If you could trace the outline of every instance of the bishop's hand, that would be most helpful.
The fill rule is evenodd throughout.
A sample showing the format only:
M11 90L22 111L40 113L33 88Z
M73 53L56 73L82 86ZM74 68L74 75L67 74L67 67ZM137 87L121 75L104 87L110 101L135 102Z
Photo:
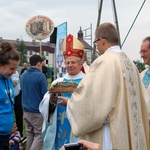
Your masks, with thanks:
M62 95L60 94L50 94L50 99L51 103L56 104L57 104L58 98L58 96Z
M57 103L61 105L63 106L67 106L67 101L68 103L69 98L60 96L58 96L58 99L62 100Z

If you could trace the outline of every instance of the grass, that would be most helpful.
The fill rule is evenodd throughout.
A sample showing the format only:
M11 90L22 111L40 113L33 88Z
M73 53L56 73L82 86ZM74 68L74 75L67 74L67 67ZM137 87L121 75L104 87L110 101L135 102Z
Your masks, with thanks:
M26 132L25 121L23 119L23 134L25 138L26 136ZM51 78L48 78L47 80L48 86L48 90L49 90L51 83ZM22 145L25 147L25 150L26 150L26 145L27 144ZM41 149L42 150L43 150L43 145Z

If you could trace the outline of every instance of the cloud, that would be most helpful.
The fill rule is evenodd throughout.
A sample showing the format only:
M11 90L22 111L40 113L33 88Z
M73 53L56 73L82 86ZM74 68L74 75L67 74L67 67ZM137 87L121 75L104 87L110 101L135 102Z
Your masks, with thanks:
M68 33L75 35L76 37L81 25L82 29L89 28L92 23L92 35L94 40L94 33L96 28L98 11L98 0L67 0L63 1L59 0L43 0L45 1L37 0L1 0L0 5L0 21L1 19L0 37L11 39L21 38L24 40L32 40L28 36L25 31L25 25L28 20L32 17L36 15L44 15L52 19L56 27L63 22L67 22L68 28ZM135 59L139 58L139 52L138 54L139 49L142 39L150 33L150 27L149 29L150 21L148 14L150 14L150 1L146 1L146 2L141 11L127 39L123 47L123 49L128 55L131 59ZM121 41L123 41L129 30L143 2L144 1L138 0L134 1L128 0L124 1L120 0L116 0L116 6L118 18L120 33L121 37ZM114 23L114 18L111 1L104 0L103 3L101 18L101 23L105 22L109 22ZM48 40L50 39L45 39Z

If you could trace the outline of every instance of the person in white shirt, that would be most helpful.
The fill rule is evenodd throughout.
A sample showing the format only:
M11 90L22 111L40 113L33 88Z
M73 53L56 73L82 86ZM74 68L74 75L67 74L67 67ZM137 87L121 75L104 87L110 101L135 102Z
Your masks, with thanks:
M11 75L13 76L11 76L14 88L15 101L14 106L15 114L16 122L18 129L19 133L20 132L22 138L23 136L23 114L22 105L21 90L20 83L19 74L17 70L14 74Z

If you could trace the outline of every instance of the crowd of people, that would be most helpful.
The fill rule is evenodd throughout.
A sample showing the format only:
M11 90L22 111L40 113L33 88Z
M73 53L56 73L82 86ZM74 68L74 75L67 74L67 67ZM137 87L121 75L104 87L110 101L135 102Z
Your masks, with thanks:
M100 55L90 66L87 66L84 56L84 45L77 39L73 35L69 34L63 42L62 49L67 72L64 76L53 81L52 86L58 82L66 82L79 83L73 93L69 92L59 93L50 93L47 87L47 74L45 73L47 69L43 63L42 57L36 54L30 57L29 62L29 68L25 62L24 67L19 75L17 68L20 62L20 56L15 47L10 42L3 42L0 46L0 108L0 150L8 150L12 149L16 146L15 150L19 150L19 143L23 134L23 118L25 122L27 141L26 146L27 150L40 150L42 146L44 150L65 150L64 144L71 143L77 143L82 144L84 150L102 150L115 149L138 150L150 150L150 126L149 122L150 108L150 67L150 37L146 37L141 43L140 54L143 59L144 64L148 66L145 70L140 73L135 65L121 49L119 45L119 38L117 30L113 24L107 22L98 26L95 32L95 44Z

